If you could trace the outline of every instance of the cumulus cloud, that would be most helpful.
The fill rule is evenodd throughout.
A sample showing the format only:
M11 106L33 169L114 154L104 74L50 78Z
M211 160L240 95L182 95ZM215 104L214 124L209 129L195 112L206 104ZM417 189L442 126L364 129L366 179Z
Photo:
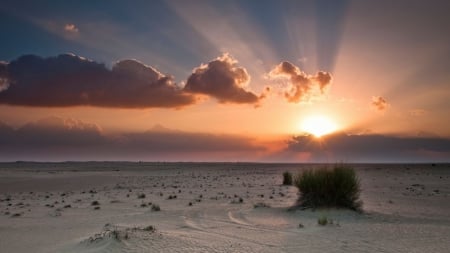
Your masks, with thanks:
M372 108L376 110L376 111L383 112L388 109L390 105L383 97L379 96L373 96L372 99L372 103L371 101Z
M73 24L67 24L64 26L64 30L67 32L74 33L78 33L79 31L78 27L77 27Z
M65 54L54 57L44 58L33 55L23 56L9 63L0 65L0 104L55 107L84 105L108 107L139 108L159 107L176 108L190 105L196 102L196 97L185 92L175 84L172 77L163 74L153 68L135 60L125 60L115 63L111 70L106 68L105 65L71 54Z
M426 137L422 136L412 137L402 137L383 135L371 134L351 135L343 133L338 133L319 140L313 136L307 135L294 137L288 141L288 145L287 150L298 152L309 152L313 161L326 161L330 162L339 161L359 162L382 161L394 161L399 162L408 161L412 162L417 161L424 161L436 159L443 161L448 161L450 154L450 139L435 137ZM429 154L436 154L436 156L429 156Z
M299 69L300 68L289 62L284 61L286 62L282 62L275 67L268 73L268 77L272 79L279 78L285 78L289 80L288 84L289 84L287 91L284 94L285 98L290 102L294 103L298 103L304 101L308 101L317 96L325 94L332 81L332 77L330 73L321 71L317 72L315 76L308 75Z
M259 96L252 92L247 90L246 87L250 80L250 76L245 68L239 67L236 60L232 58L229 54L223 54L223 55L208 63L209 64L204 64L194 69L192 74L188 78L184 90L191 93L208 95L216 98L221 103L243 103L256 104L266 95L264 94Z

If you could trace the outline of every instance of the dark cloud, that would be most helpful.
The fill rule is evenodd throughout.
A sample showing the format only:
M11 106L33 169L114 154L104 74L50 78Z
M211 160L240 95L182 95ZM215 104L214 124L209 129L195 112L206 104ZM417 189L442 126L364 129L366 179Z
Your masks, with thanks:
M250 138L234 135L226 135L186 132L168 129L160 126L145 132L135 133L126 133L118 135L106 135L99 126L72 119L62 119L53 117L26 124L16 130L0 122L0 160L36 160L112 160L195 160L199 161L222 160L228 156L238 158L264 151L264 147L258 145Z
M331 84L332 80L332 77L330 73L321 71L317 72L316 75L312 76L308 75L302 71L296 66L289 62L282 62L271 70L268 75L272 79L281 77L289 79L289 84L288 91L284 95L286 99L290 102L294 103L298 103L302 101L307 101L319 95L323 95Z
M68 144L72 147L98 146L100 144L106 144L101 128L99 126L72 119L63 119L55 117L51 117L27 124L15 131L15 144L23 145L24 147L29 146L38 146L43 148L56 147L63 147Z
M388 109L390 105L383 97L379 96L374 96L373 95L371 104L374 109L380 112L383 112Z
M333 162L341 161L358 162L368 162L373 161L380 162L399 161L397 162L412 161L433 161L435 158L439 161L448 161L450 158L450 139L435 137L401 137L371 134L363 135L350 135L341 133L329 135L319 139L309 135L292 137L288 142L288 150L298 152L310 152L313 160Z
M156 107L177 108L193 104L196 100L194 96L185 92L174 83L172 77L164 75L153 68L145 65L135 60L125 60L117 62L110 71L105 65L70 54L64 54L56 57L44 58L32 55L23 56L7 64L0 64L0 104L55 107L85 105L107 107L139 108Z
M7 72L7 63L5 62L0 61L0 92L2 92L4 90L8 89L9 85L9 82Z
M125 135L126 142L130 143L135 147L154 152L194 152L205 151L209 152L228 151L234 151L238 152L243 151L264 151L263 147L252 144L252 140L241 136L229 135L219 135L203 133L190 133L179 131L157 131L153 130L144 133L130 134Z
M244 103L255 104L259 102L265 95L258 96L252 92L245 89L245 86L250 82L250 77L245 68L239 67L238 68L237 61L228 54L223 54L223 55L210 62L207 64L203 64L197 68L195 68L187 80L184 90L193 93L208 95L217 98L220 103Z

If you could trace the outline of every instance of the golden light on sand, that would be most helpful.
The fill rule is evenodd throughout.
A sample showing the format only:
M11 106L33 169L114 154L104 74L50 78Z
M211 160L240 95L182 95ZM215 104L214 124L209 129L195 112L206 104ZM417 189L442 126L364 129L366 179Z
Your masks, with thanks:
M305 132L313 135L316 137L320 137L324 135L325 135L337 130L337 125L328 117L321 115L316 115L312 116L305 117L301 125L301 130Z

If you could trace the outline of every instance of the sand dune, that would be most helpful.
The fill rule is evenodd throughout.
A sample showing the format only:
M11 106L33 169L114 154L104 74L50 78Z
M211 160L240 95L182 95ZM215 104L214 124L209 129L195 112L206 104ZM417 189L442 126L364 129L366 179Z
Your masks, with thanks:
M295 172L318 165L155 163L66 163L52 164L13 163L0 165L0 252L448 252L450 229L450 165L355 165L362 186L363 214L345 210L289 210L295 203L298 197L296 187L281 185L283 171L288 170ZM317 220L321 215L333 220L333 224L319 227Z

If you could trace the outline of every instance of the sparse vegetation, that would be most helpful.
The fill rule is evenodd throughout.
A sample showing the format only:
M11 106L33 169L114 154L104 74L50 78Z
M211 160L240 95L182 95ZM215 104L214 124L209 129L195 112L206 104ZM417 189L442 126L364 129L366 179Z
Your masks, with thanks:
M95 200L96 201L92 201L91 204L93 206L97 206L101 204L99 202Z
M270 205L263 202L259 202L259 203L254 204L254 208L270 208Z
M283 173L283 185L292 185L293 183L293 177L292 173L291 173L287 171Z
M144 231L155 232L156 230L156 228L154 226L150 225L148 226L147 226L143 229Z
M151 210L154 211L160 211L161 210L159 205L153 204Z
M348 208L354 210L360 210L362 203L359 199L360 187L359 180L353 168L347 165L336 165L331 169L324 168L315 170L307 170L299 174L296 178L294 183L298 188L301 194L299 201L301 206L306 208L331 207Z
M138 194L137 198L138 196L138 199L142 199L146 198L146 195L143 193L139 193L141 194Z

